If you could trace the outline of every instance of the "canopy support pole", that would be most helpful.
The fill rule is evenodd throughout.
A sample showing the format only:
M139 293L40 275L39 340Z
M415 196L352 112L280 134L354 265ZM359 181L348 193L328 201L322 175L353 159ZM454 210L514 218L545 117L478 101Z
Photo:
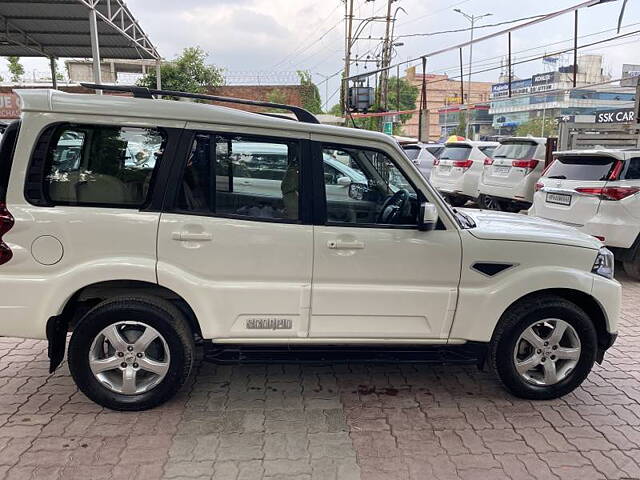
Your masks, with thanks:
M162 89L161 68L161 60L158 58L155 63L156 73L156 89L160 90Z
M56 61L55 57L51 56L50 58L49 56L50 62L51 75L52 81L52 85L53 89L57 90L58 88L57 80Z
M102 84L101 71L101 62L99 48L99 40L97 26L97 19L95 7L90 9L89 15L90 29L90 35L92 52L93 62L93 78L95 84ZM102 95L102 90L96 90L96 94Z

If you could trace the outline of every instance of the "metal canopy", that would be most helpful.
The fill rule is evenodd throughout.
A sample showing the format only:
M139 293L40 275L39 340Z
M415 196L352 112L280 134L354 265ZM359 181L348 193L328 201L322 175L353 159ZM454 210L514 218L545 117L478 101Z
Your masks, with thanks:
M0 56L42 56L51 58L64 57L72 57L95 58L97 44L92 44L92 39L99 38L99 53L103 58L122 59L160 59L158 52L122 0L0 0ZM91 22L95 25L97 31L92 33Z

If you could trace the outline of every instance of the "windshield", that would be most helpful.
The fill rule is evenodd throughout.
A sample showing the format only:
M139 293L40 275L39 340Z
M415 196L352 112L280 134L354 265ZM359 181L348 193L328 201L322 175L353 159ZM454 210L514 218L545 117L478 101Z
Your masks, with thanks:
M586 155L574 155L570 156L558 157L549 168L545 175L545 178L574 180L597 181L606 181L609 177L613 168L616 163L616 159L608 156Z
M440 157L440 160L465 160L469 158L472 148L472 147L464 145L455 145L453 146L446 146Z
M410 160L415 160L418 158L420 151L420 147L414 146L405 146L407 147L403 147L403 149L406 155L409 159Z
M505 142L498 146L493 154L493 158L505 158L518 160L523 159L531 159L535 154L537 146L536 142L521 141L516 142Z

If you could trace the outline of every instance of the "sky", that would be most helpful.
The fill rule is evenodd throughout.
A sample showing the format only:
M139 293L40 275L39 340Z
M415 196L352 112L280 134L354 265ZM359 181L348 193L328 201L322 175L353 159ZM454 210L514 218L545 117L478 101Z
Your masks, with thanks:
M209 54L208 61L226 70L231 75L260 75L265 81L274 76L287 78L297 70L309 70L329 107L337 102L338 76L326 81L326 77L340 72L343 66L344 44L344 2L338 0L127 0L128 6L164 58L173 59L184 47L198 45ZM469 21L452 9L458 8L470 15L492 14L476 22L476 27L547 13L578 4L582 0L395 0L392 9L399 8L394 33L395 41L404 44L397 47L394 62L403 61L469 40L469 31L427 36L403 36L469 28ZM513 33L513 49L517 61L571 47L573 43L573 15L567 15L546 23ZM614 37L622 0L587 8L580 12L579 45ZM586 48L580 53L602 53L605 57L605 70L615 78L620 77L622 63L640 63L640 35L634 35L597 46ZM501 57L507 54L507 38L503 37L476 44L473 50L473 71L496 67L493 71L474 74L473 80L497 81ZM353 54L362 57L376 48L383 33L384 22L370 22L362 30L362 40L355 43ZM428 67L429 73L449 73L452 77L458 73L458 51L430 57ZM387 0L356 0L354 28L365 18L386 13ZM640 30L640 0L629 0L622 33ZM515 67L515 75L524 78L545 70L542 62L537 60ZM27 71L48 69L46 61L39 59L23 59ZM476 28L476 38L507 27ZM352 66L352 72L365 72L363 63ZM0 71L6 71L6 62L0 60ZM469 51L465 48L464 58L467 63Z

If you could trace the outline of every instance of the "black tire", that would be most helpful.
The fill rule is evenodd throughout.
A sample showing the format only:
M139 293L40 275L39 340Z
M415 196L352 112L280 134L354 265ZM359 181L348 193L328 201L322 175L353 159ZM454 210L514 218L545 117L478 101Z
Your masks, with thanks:
M449 204L453 207L462 207L466 204L468 200L466 197L462 197L454 195L446 195L446 199Z
M195 351L193 334L183 314L168 301L153 297L119 297L103 301L84 315L74 330L70 342L68 352L68 362L71 373L78 388L93 401L107 408L122 411L139 411L149 409L164 403L178 391L187 379L193 366ZM169 367L163 379L154 387L144 393L127 395L113 391L103 385L92 373L89 363L89 351L94 340L104 328L112 324L125 320L143 323L155 329L166 341L170 355Z
M581 308L566 299L552 295L540 295L521 301L507 311L500 320L494 332L489 349L489 358L490 364L504 386L517 397L534 400L544 400L557 398L568 394L581 384L591 371L596 357L597 347L597 333L593 322ZM516 343L523 331L536 322L545 319L562 319L573 327L579 338L581 350L579 358L573 370L563 379L552 385L537 385L527 382L516 370L514 358Z
M484 194L479 196L478 201L480 208L488 210L500 211L504 210L503 209L502 203L496 199L490 196Z
M630 277L635 280L640 280L640 257L639 257L631 261L623 261L623 268L626 274Z

